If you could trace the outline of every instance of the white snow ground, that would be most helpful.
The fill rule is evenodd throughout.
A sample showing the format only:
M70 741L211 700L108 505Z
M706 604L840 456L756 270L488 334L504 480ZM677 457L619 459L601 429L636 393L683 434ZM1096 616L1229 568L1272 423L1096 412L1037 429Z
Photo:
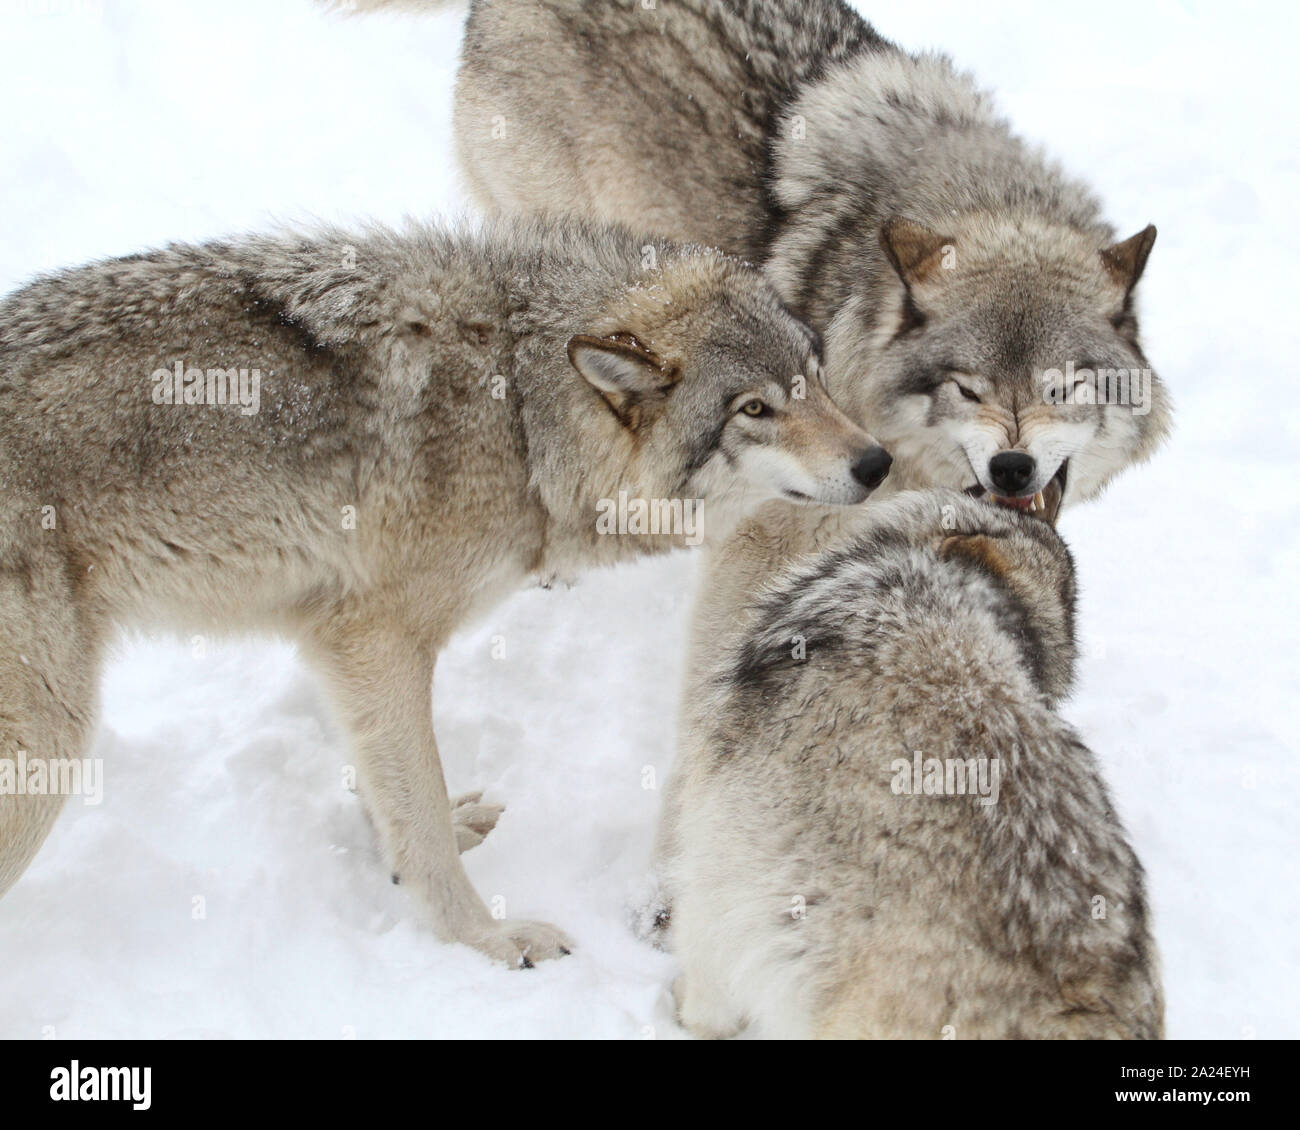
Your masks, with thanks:
M465 861L482 894L567 927L582 947L573 957L518 974L430 937L378 858L356 798L341 785L350 756L292 648L268 642L132 641L106 672L104 719L92 753L107 764L103 804L71 802L36 862L0 906L0 1037L381 1036L633 1037L678 1035L663 994L673 962L630 936L624 908L643 883L658 794L641 786L648 766L662 783L671 761L675 701L694 561L680 558L589 577L573 591L523 593L457 642L438 667L437 726L453 792L481 786L510 806L495 833ZM1094 1L1084 7L880 1L868 12L882 32L912 47L940 46L977 73L1021 129L1093 179L1125 232L1155 220L1161 231L1143 289L1147 349L1178 399L1178 432L1162 456L1062 523L1080 564L1086 659L1069 713L1101 756L1149 876L1166 968L1169 1032L1176 1037L1300 1036L1296 875L1298 466L1296 271L1300 250L1295 14L1288 7ZM462 210L449 144L451 89L462 13L339 21L298 0L7 0L0 8L0 161L7 219L0 244L0 291L40 271L183 238L198 239L293 219L400 218Z

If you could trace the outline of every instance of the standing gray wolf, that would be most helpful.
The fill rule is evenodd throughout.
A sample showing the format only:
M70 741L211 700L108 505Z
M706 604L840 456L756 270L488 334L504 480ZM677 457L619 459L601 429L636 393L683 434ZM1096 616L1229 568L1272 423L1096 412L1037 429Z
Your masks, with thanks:
M688 723L666 802L660 841L664 882L672 904L669 937L685 971L675 988L681 1021L698 1035L729 1036L748 1023L769 1037L890 1038L1157 1038L1163 1033L1163 1002L1140 864L1129 847L1092 754L1053 708L1072 680L1074 575L1067 550L1050 525L942 490L902 494L859 512L843 537L750 597L746 630L688 687Z
M491 828L497 811L471 796L452 814L430 718L435 657L454 631L527 581L691 543L680 504L705 499L710 535L723 533L750 504L776 495L822 503L858 503L885 475L889 457L834 407L818 380L817 336L788 311L758 273L723 254L581 225L498 224L481 233L338 231L172 248L44 277L0 303L0 757L12 765L80 758L95 723L98 669L114 630L127 625L273 630L291 636L320 671L355 747L363 792L395 875L426 905L437 934L517 965L564 952L565 936L545 924L494 919L471 886L457 854ZM0 894L14 883L44 839L65 797L9 788L0 795ZM620 528L600 524L605 504L628 495L644 505L675 503Z
M880 439L897 460L890 487L946 486L1054 517L1061 504L1094 497L1119 471L1150 456L1170 427L1169 399L1140 347L1133 294L1156 236L1153 226L1119 242L1091 191L1014 135L983 92L941 56L907 54L836 0L472 0L454 109L458 151L471 192L487 207L504 212L573 210L633 227L723 248L762 263L788 303L827 337L827 385L838 405ZM369 0L365 7L433 7L437 0Z

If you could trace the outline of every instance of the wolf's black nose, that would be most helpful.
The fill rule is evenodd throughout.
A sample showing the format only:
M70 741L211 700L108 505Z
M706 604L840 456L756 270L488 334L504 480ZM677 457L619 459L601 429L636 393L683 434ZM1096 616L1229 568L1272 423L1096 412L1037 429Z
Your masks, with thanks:
M884 481L892 464L892 458L884 448L877 446L869 449L852 467L852 474L860 483L869 489L875 489Z
M1013 496L1023 491L1033 477L1036 467L1034 458L1024 453L1015 451L1003 451L992 457L989 463L989 472L993 483L999 492L1009 496Z

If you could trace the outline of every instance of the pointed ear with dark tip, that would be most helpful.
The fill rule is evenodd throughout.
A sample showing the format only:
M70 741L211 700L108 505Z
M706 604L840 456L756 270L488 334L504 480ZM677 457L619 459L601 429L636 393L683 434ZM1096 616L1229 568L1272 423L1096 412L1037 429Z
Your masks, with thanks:
M680 370L667 365L653 352L631 335L620 334L607 337L576 335L569 340L567 350L570 362L588 383L599 392L624 425L633 429L639 427L644 418L646 406L669 391L680 380Z
M1128 294L1141 278L1148 258L1156 238L1157 230L1153 224L1128 239L1100 251L1101 260L1111 278Z
M953 244L951 237L941 235L918 223L901 217L891 217L881 224L877 235L882 249L902 281L908 287L924 281L935 273L943 263L945 249Z

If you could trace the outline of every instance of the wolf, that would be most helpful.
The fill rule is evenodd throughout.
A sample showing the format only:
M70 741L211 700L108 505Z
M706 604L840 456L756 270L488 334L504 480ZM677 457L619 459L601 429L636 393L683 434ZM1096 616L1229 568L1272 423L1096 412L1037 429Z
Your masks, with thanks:
M1153 226L1119 240L1092 191L1015 135L985 92L942 55L906 53L840 0L471 0L456 94L456 145L468 188L483 207L500 212L577 212L725 249L761 263L787 302L826 336L829 389L837 402L895 455L889 490L941 485L1054 520L1062 506L1094 497L1121 471L1150 457L1170 430L1171 400L1141 347L1134 293L1157 235ZM1062 376L1071 370L1123 374L1116 397L1096 397L1096 383ZM439 0L369 0L363 7L432 8Z
M1163 1033L1163 998L1143 876L1090 750L1055 711L1073 676L1075 578L1070 554L1050 524L939 489L902 493L857 512L840 538L750 596L745 630L688 689L688 716L660 828L661 873L672 908L667 936L684 969L675 989L680 1019L697 1036L728 1037L750 1024L761 1035L788 1038L1157 1038Z
M452 633L527 582L686 545L691 531L602 529L602 504L612 499L702 500L708 537L721 536L753 505L776 496L828 505L861 502L887 474L890 457L832 404L820 380L820 342L753 269L721 252L640 238L604 225L500 221L475 231L327 229L166 248L43 277L0 303L0 758L76 759L95 726L98 672L114 632L124 627L273 631L292 638L320 673L355 749L362 789L395 880L411 888L439 936L518 967L568 951L569 939L549 924L493 918L469 882L457 853L485 835L500 811L471 793L452 812L430 716L435 658ZM14 791L0 796L0 893L11 887L43 841L65 798Z

